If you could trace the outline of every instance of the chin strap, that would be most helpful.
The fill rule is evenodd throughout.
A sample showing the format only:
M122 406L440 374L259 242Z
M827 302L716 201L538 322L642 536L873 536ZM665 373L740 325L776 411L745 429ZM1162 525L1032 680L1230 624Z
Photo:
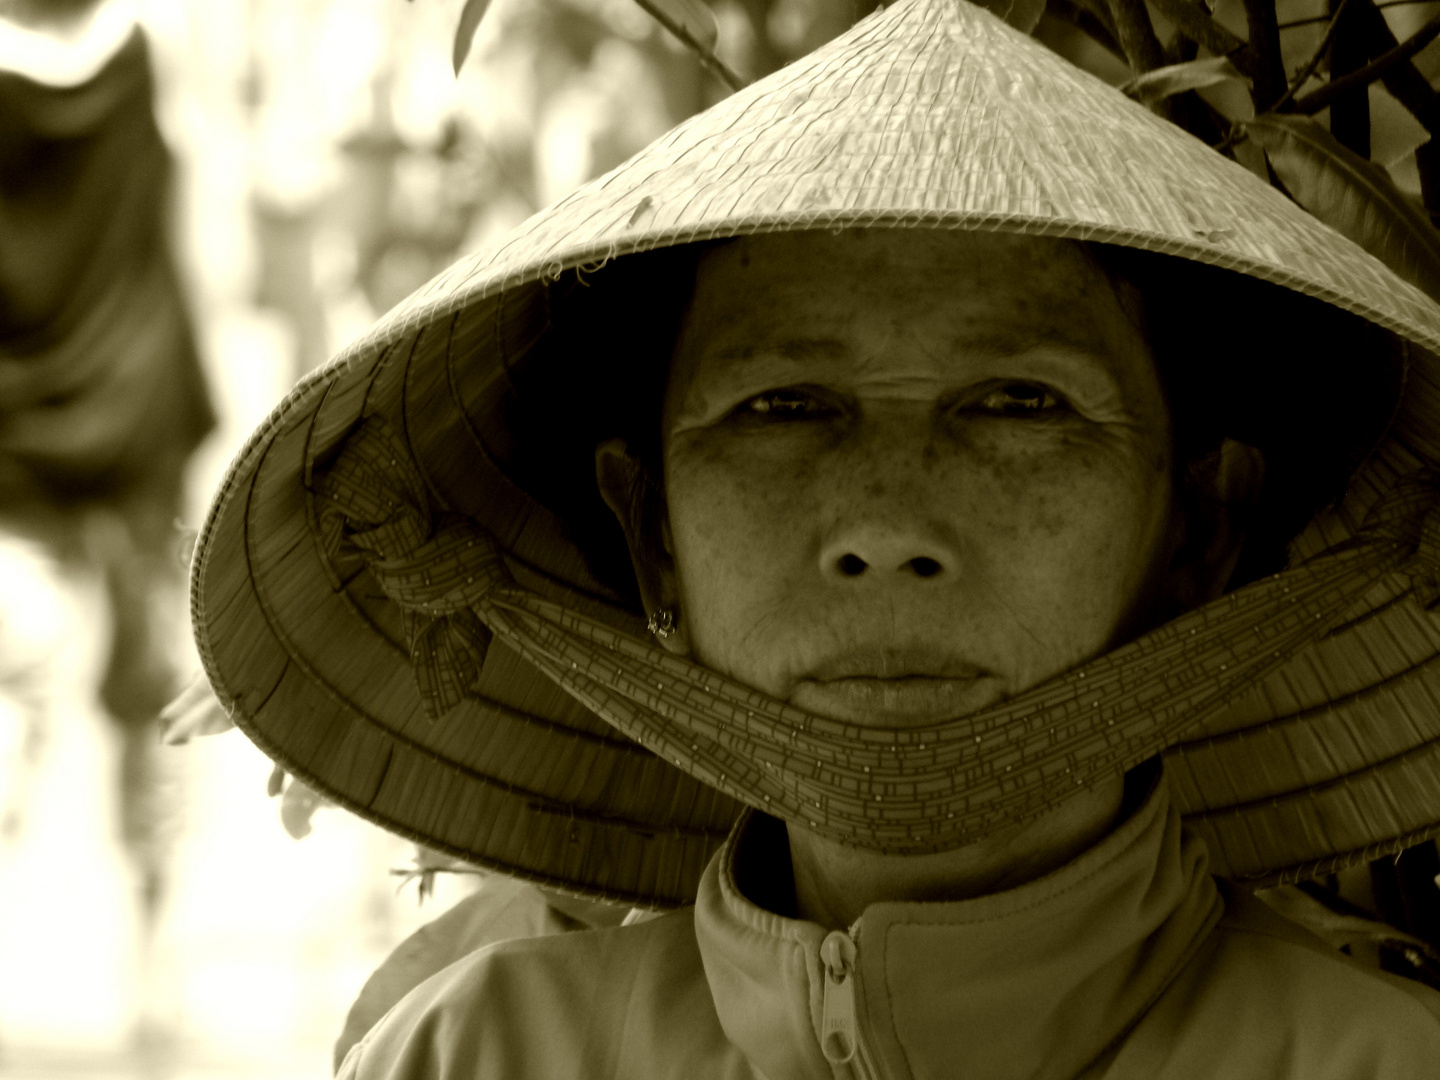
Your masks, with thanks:
M443 716L472 690L493 634L617 729L699 780L766 812L849 844L896 853L943 850L973 841L1005 825L1034 819L1073 792L1132 767L1178 741L1200 722L1338 624L1378 579L1397 570L1410 575L1418 599L1432 607L1440 594L1440 520L1435 477L1410 478L1380 501L1357 536L1291 569L1246 586L1002 703L943 723L902 730L861 726L808 713L652 644L593 615L594 603L579 596L561 602L519 584L495 540L468 518L432 513L426 485L387 422L373 416L361 425L313 487L324 541L332 555L347 541L359 549L379 586L404 611L420 698L431 717Z

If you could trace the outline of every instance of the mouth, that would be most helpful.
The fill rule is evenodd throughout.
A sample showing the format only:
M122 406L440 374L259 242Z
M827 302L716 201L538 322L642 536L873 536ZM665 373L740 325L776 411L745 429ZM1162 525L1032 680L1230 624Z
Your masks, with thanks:
M804 674L807 679L824 682L857 679L899 680L908 678L971 679L986 673L983 669L947 654L926 648L854 650L829 657L814 665Z
M870 653L864 655L842 656L824 662L797 683L788 700L793 704L829 718L876 726L899 727L921 726L966 714L993 702L1000 696L998 683L990 672L951 657L896 652Z

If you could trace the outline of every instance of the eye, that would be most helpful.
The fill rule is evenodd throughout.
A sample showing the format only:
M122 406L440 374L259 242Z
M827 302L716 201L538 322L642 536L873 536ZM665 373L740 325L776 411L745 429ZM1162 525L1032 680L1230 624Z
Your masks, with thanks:
M1020 417L1041 415L1062 408L1065 404L1058 394L1042 384L1017 382L995 386L987 391L977 404L979 410Z
M797 388L788 388L766 391L747 399L736 408L735 413L740 416L773 419L801 419L822 415L829 411L827 405L813 394Z

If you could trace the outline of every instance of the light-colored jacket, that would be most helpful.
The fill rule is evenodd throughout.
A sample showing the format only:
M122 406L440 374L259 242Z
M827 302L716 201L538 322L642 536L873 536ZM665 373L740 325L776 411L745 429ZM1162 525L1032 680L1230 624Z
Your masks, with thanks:
M1162 781L1118 829L1060 870L1013 890L961 902L873 904L847 934L777 915L750 902L737 885L786 862L783 831L762 817L746 817L706 870L696 906L635 926L495 944L448 967L413 991L350 1052L339 1074L343 1080L821 1080L876 1077L897 1080L1393 1080L1440 1077L1440 995L1419 984L1361 967L1240 890L1215 884L1202 842L1183 831Z

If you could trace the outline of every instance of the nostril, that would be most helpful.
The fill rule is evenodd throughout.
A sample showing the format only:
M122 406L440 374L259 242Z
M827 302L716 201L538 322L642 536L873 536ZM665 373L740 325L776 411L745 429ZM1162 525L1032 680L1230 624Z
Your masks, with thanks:
M926 557L917 557L909 561L910 568L920 577L925 578L938 574L941 570L941 566L936 560Z
M859 557L853 554L846 554L839 559L838 568L844 576L858 576L864 572L867 567L867 563Z

